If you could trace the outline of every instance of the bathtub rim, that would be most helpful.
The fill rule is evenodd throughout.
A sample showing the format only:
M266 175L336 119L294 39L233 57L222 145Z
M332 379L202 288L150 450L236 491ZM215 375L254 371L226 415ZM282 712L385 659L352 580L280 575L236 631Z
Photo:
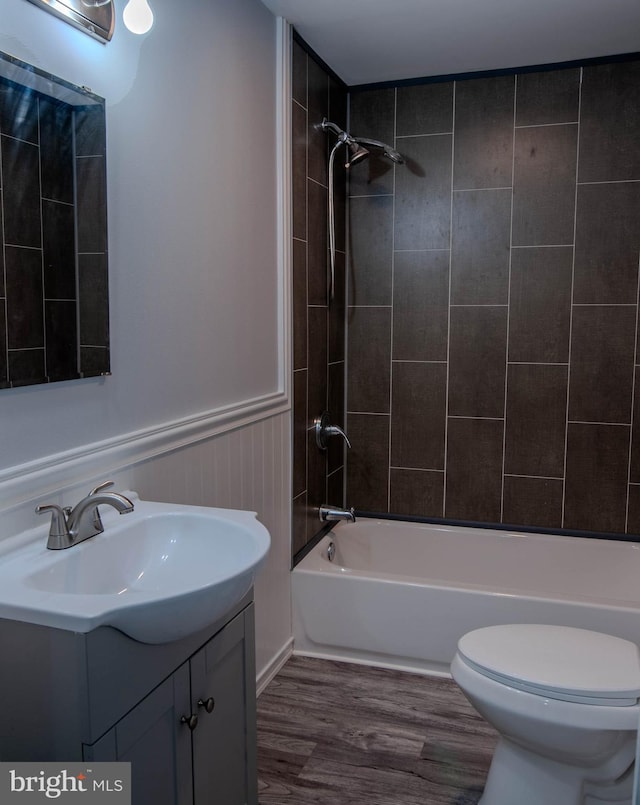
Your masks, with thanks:
M374 572L341 566L330 561L323 556L331 541L340 536L342 530L348 529L353 524L347 523L338 523L332 530L324 534L298 565L291 572L297 575L305 574L322 574L349 577L385 584L398 584L421 587L425 586L452 591L482 592L503 598L564 604L569 603L579 606L590 607L594 605L600 605L610 610L623 612L640 611L640 578L638 600L626 602L617 599L593 595L586 597L553 592L541 593L516 587L500 586L488 587L488 585L457 581L445 581L437 578L388 573L378 569ZM551 541L558 537L593 543L593 538L568 537L562 535L522 532L501 529L498 533L504 538L528 539L535 538ZM434 527L438 530L445 530L451 527L446 524L422 523L413 522L406 525ZM367 518L369 524L386 525L387 520ZM629 550L630 540L620 541L622 549ZM475 531L471 527L455 526L464 531ZM347 530L345 538L349 539ZM640 549L640 543L636 549Z

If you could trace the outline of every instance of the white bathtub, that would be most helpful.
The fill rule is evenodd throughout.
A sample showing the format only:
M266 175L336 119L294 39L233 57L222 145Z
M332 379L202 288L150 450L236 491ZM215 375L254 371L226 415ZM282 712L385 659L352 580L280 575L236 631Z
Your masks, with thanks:
M301 561L292 574L295 652L304 655L347 660L435 674L447 674L459 638L472 629L499 623L550 623L586 628L626 638L640 644L640 544L629 542L366 519L360 519L354 524L341 523ZM336 545L333 563L326 556L330 541Z

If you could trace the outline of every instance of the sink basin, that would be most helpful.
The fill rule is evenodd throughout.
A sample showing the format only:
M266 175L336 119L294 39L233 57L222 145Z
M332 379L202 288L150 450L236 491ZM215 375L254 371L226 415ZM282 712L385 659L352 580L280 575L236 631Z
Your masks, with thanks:
M111 626L144 643L164 643L180 639L214 622L232 608L251 588L257 570L271 545L268 532L251 512L141 501L135 493L126 493L134 503L134 512L121 516L106 506L100 508L105 529L103 533L65 550L51 551L46 548L47 529L38 528L28 532L15 548L0 556L0 617L85 633L101 626Z

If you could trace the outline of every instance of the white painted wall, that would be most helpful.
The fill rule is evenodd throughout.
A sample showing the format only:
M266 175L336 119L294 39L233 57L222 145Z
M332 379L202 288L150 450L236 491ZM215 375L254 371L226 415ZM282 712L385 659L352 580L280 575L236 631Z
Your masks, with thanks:
M101 44L25 0L0 0L0 49L74 83L86 85L106 99L112 377L0 391L0 540L34 524L33 506L38 502L75 503L95 481L113 477L119 488L132 488L148 499L255 509L272 534L272 550L256 584L258 676L264 679L287 652L291 637L289 578L290 428L285 276L278 250L278 92L278 22L258 0L150 0L157 21L143 38L128 33L120 18L126 0L115 0L118 19L112 43Z
M86 85L107 100L109 250L110 254L112 377L7 391L0 395L0 469L51 453L274 392L282 385L278 370L276 223L276 20L258 0L154 0L155 26L143 38L129 33L120 19L125 0L116 0L118 19L112 43L103 45L25 0L0 0L0 49L74 83Z

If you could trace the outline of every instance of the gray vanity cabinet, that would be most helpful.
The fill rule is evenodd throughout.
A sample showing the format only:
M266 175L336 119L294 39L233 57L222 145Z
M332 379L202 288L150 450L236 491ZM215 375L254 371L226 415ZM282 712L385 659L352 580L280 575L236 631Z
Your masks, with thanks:
M139 644L114 629L100 628L86 635L0 619L0 714L0 761L131 761L134 805L257 805L255 673L253 602L250 594L224 618L212 626L175 643L158 645Z
M238 615L167 679L137 705L94 745L84 747L84 759L98 761L118 760L132 762L133 805L148 803L160 805L256 805L257 799L255 733L255 698L253 686L248 687L244 681L253 668L252 652L253 628L247 628L250 612L244 611Z
M192 755L190 730L180 723L181 714L189 712L190 702L188 662L182 666L168 679L160 685L123 718L102 738L92 746L83 746L83 758L88 761L123 761L132 763L132 803L153 803L157 805L180 805L193 803Z

